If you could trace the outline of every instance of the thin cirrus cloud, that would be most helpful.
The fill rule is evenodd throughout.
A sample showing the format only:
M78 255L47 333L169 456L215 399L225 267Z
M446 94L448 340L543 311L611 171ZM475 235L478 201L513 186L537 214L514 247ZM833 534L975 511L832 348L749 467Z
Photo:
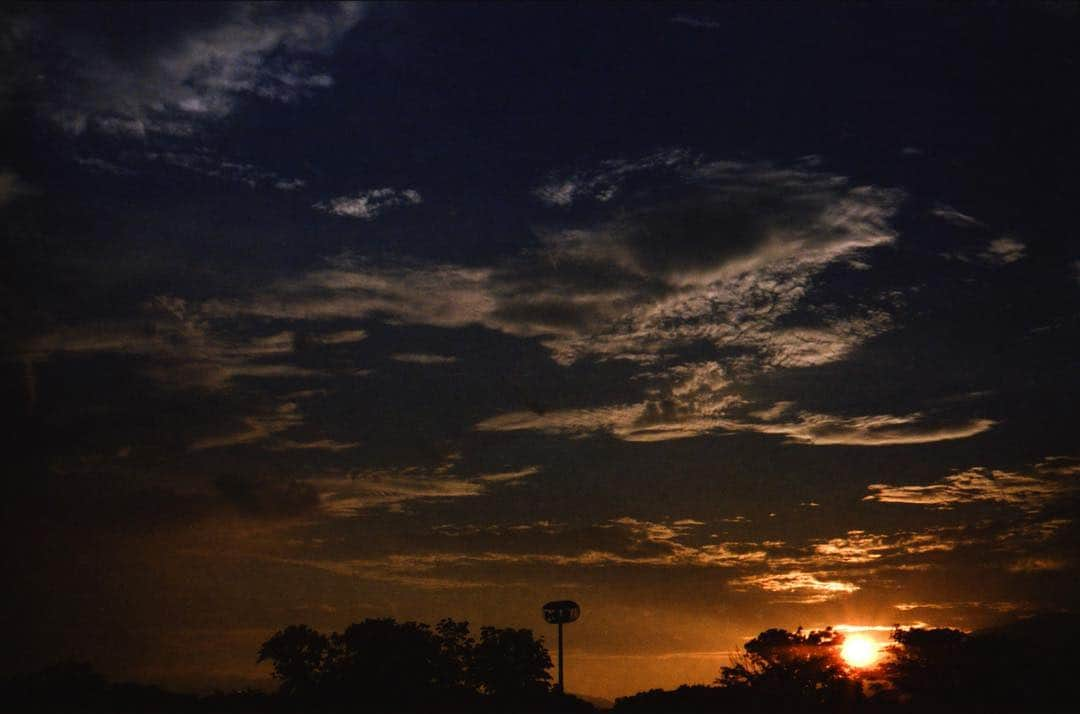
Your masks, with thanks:
M293 191L305 187L306 183L303 179L283 176L252 163L222 156L205 147L198 147L188 151L165 150L145 152L142 158L148 162L156 162L202 175L245 184L252 188L268 186L285 191Z
M456 473L456 459L450 458L436 468L405 467L390 469L359 470L338 476L323 476L303 482L318 491L322 511L330 517L350 517L368 509L377 508L402 509L408 502L475 497L485 494L495 485L507 485L539 473L540 467L533 466L511 471L463 475Z
M324 376L324 372L299 366L288 361L294 352L295 338L293 332L286 330L266 335L239 336L214 325L199 305L179 298L159 296L142 306L146 317L142 320L122 320L64 327L28 340L21 345L20 354L29 365L57 356L78 356L84 354L113 354L148 358L147 364L141 368L146 375L169 387L217 390L228 388L237 377L265 378L315 378Z

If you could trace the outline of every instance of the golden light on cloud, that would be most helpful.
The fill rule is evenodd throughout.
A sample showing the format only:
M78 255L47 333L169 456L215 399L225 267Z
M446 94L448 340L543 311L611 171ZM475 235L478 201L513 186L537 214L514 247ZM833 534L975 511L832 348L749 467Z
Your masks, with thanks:
M847 637L841 648L841 656L848 665L855 668L866 668L876 663L880 654L880 645L875 641L867 636L855 634Z

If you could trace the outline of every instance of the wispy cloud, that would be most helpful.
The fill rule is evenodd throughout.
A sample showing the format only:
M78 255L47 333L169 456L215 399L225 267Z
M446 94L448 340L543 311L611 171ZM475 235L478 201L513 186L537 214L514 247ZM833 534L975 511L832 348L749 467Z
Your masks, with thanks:
M669 19L671 23L684 25L695 28L708 30L719 29L723 26L720 22L712 19L702 17L680 14Z
M364 191L354 196L340 196L314 204L313 208L323 212L345 217L371 220L392 207L418 205L423 202L421 195L416 190L410 189L401 190L387 187Z
M986 418L944 420L922 413L902 415L873 415L846 417L801 411L794 420L753 422L724 419L719 426L734 431L753 431L759 433L785 435L790 442L817 445L883 446L929 443L968 438L991 429L996 422Z
M366 331L362 329L354 329L322 334L311 337L312 340L321 344L334 345L355 343L365 340L368 336Z
M551 175L548 181L534 189L533 195L543 203L552 206L567 207L580 200L609 201L617 195L626 181L636 175L663 169L673 169L690 160L691 155L683 149L674 148L660 151L643 157L632 159L613 159L602 162L598 168L585 170L562 176Z
M596 432L604 432L622 440L643 442L690 438L721 427L720 417L731 407L743 402L740 396L728 392L730 383L720 365L716 361L678 365L657 377L666 382L653 398L637 404L561 410L546 412L525 411L513 412L482 420L475 427L481 431L516 431L529 430L552 434L583 436Z
M939 203L931 210L931 214L954 226L963 227L978 226L982 227L986 225L972 216L964 213L948 205Z
M884 484L872 484L867 487L870 492L863 500L928 506L940 509L951 509L960 505L980 502L1010 505L1029 511L1039 511L1052 501L1071 495L1080 494L1080 481L1076 478L1078 471L1075 461L1058 460L1041 463L1033 473L1027 474L976 467L952 474L933 484L896 486Z
M341 442L330 439L320 439L317 440L301 442L288 440L282 441L272 446L272 450L313 450L337 452L351 450L362 446L357 442Z
M235 432L201 438L191 444L190 449L196 451L250 444L265 440L275 434L286 431L302 424L303 418L295 402L286 402L267 414L245 417L243 421L243 427Z
M141 158L147 162L158 163L192 172L201 175L244 184L252 188L268 186L281 190L296 190L306 185L305 180L283 176L276 172L261 167L253 163L223 156L206 147L196 147L187 151L170 150L145 152Z
M987 609L997 612L1012 612L1032 608L1031 603L1006 601L947 601L945 602L905 602L892 605L895 609L905 612L924 610L958 610Z
M165 385L187 388L224 389L238 377L271 378L321 376L321 372L283 361L294 353L295 335L290 331L240 337L214 326L199 305L177 298L162 296L149 301L143 308L147 319L105 322L95 325L80 325L61 328L28 340L20 348L23 357L33 362L55 355L94 353L143 356L153 358L142 370Z
M458 361L457 357L436 354L418 353L396 353L391 355L391 359L399 362L423 365L427 365L450 364Z
M367 509L376 508L400 509L409 502L475 497L487 493L493 486L512 483L541 472L537 466L502 472L459 474L455 458L449 458L436 468L405 467L394 469L367 469L357 470L338 476L326 476L304 481L319 492L322 510L329 515L337 517L349 517Z
M725 416L728 412L745 402L738 394L718 391L704 396L686 398L671 392L657 399L638 404L559 410L549 412L519 411L492 417L477 423L476 428L482 431L515 431L530 430L544 433L582 436L595 432L605 432L625 441L656 441L692 437L715 431L745 431L786 436L789 442L808 445L885 446L919 444L967 438L987 431L996 423L988 419L965 419L943 422L919 413L902 416L882 415L846 417L801 411L793 421L775 421L791 405L752 413L759 417L773 418L774 421L748 421Z
M182 22L166 16L120 53L108 45L96 29L126 12L122 8L33 16L25 33L36 66L65 68L55 75L64 80L44 101L43 110L59 127L76 134L89 130L144 137L155 134L188 136L207 123L233 114L242 98L251 97L290 103L306 95L333 86L335 80L319 65L363 16L364 10L360 3L344 2L300 7L251 3L199 7L195 14L187 7Z
M838 580L830 580L818 574L796 570L788 572L746 576L732 581L731 585L737 589L754 588L774 593L781 593L787 595L781 602L808 604L826 602L840 596L853 593L861 589L855 583Z

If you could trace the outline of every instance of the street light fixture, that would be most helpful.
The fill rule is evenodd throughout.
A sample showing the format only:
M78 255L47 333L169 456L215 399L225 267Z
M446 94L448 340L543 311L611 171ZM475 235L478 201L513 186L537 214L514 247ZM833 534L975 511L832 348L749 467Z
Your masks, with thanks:
M568 600L547 602L543 607L543 615L546 622L552 624L557 624L558 628L558 680L557 689L560 694L564 692L563 664L564 660L563 649L563 624L573 622L579 618L581 612L580 607L576 602Z

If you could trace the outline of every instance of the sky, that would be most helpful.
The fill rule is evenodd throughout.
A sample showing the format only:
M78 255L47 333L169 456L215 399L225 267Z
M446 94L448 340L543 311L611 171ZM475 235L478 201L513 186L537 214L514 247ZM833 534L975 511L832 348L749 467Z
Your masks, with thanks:
M12 426L4 431L4 670L34 669L63 658L87 659L108 675L199 691L269 682L256 648L279 627L300 622L331 632L368 616L528 627L555 643L539 609L549 599L576 599L584 614L566 629L568 691L607 697L713 679L732 651L763 628L845 624L884 636L893 624L978 628L1041 612L1074 611L1078 599L1080 468L1076 423L1080 252L1075 215L1080 117L1076 97L1078 14L1071 4L930 7L618 4L48 4L9 5L0 32L2 275L0 382Z

